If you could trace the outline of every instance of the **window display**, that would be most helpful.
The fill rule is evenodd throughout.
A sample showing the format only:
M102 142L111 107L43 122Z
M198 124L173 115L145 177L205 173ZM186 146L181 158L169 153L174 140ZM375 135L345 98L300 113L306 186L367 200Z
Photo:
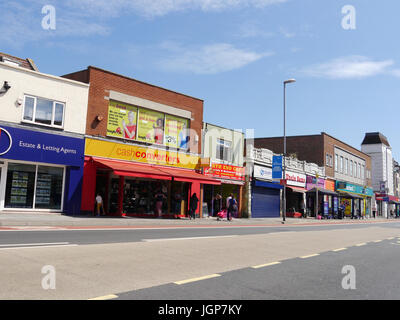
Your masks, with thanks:
M35 179L36 165L19 164L15 164L11 163L8 166L6 191L5 208L33 208L34 188L35 183Z
M39 166L27 164L9 163L8 168L6 189L5 208L27 208L50 209L61 210L62 200L62 192L64 168L57 167ZM36 181L36 188L35 185L35 179Z

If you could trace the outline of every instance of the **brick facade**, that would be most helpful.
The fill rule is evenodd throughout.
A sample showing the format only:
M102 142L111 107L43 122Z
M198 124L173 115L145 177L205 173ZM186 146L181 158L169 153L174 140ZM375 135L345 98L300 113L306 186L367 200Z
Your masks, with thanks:
M191 153L201 154L201 134L203 118L203 100L195 98L133 79L91 66L84 70L62 76L70 79L87 83L90 83L86 133L88 135L106 137L107 127L107 121L109 100L104 97L109 97L110 90L158 103L192 112L190 124L190 128L195 131L198 136L198 143L191 137L189 148ZM103 121L98 121L98 116L102 117Z
M286 143L287 155L296 154L298 160L316 163L317 165L325 167L326 176L331 177L335 177L334 165L330 166L326 164L326 155L327 153L332 156L334 162L335 146L365 160L367 170L371 171L371 160L370 156L351 146L323 132L319 135L297 136L290 136L286 138ZM272 137L270 138L254 138L254 148L265 148L277 153L283 154L283 137ZM371 179L366 179L366 184L369 188L371 185Z

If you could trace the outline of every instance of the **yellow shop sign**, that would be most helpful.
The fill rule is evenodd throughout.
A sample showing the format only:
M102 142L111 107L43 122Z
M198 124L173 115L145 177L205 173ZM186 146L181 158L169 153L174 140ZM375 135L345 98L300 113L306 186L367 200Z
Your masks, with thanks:
M154 164L191 169L201 169L201 157L186 154L156 149L137 146L118 143L88 138L86 138L85 147L85 155L105 158L122 160Z

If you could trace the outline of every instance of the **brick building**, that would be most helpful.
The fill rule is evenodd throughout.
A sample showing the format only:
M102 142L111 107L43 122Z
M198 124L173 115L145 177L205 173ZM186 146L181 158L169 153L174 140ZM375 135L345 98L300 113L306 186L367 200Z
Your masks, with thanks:
M360 210L361 213L367 214L371 214L371 198L373 198L371 168L371 157L367 154L331 136L324 132L320 134L299 136L289 136L286 141L287 151L287 155L296 158L301 161L305 161L314 163L325 168L326 180L330 183L334 183L336 192L340 195L340 201L338 205L346 205L346 215L352 215ZM279 154L283 154L283 137L272 137L268 138L254 138L254 148L265 148Z
M201 167L201 134L203 119L203 101L198 99L95 67L90 66L86 69L69 74L63 77L90 84L86 129L85 162L83 183L82 212L93 212L97 193L103 198L104 210L106 214L159 217L182 216L187 214L190 197L195 193L200 200L196 212L201 215L202 192L204 184L220 184L220 182L202 175L199 171Z

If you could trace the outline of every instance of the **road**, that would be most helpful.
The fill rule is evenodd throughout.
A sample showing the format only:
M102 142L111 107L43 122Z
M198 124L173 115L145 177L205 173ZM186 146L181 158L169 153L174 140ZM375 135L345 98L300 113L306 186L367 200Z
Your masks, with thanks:
M230 299L400 299L398 280L400 222L340 225L245 227L209 227L95 230L0 231L0 299L89 299L93 298L108 299L205 299L209 300ZM342 269L345 265L354 266L356 273L356 290L345 290L340 286L343 278ZM43 288L43 280L47 276L43 266L52 266L55 272L55 288Z

